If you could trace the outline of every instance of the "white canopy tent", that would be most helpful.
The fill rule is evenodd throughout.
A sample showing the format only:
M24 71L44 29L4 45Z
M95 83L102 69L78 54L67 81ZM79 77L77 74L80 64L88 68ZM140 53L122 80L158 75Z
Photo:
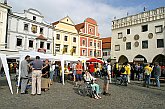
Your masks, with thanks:
M21 70L21 61L24 60L25 56L28 55L33 59L34 57L34 60L36 56L40 56L40 58L44 60L45 59L59 60L57 58L51 54L46 54L38 52L33 51L29 52L24 52L20 51L19 54L18 54L7 56L7 58L12 59L19 59L20 62L19 67L19 71L18 82L18 86L20 84L20 80ZM18 94L19 89L17 86L17 92Z
M6 76L9 87L12 94L13 94L12 85L11 86L11 81L9 73L9 70L7 62L6 55L4 54L0 54L0 70L2 66L3 65Z
M72 61L70 62L74 61L78 61L78 60L86 62L87 59L88 61L88 58L82 57L77 57L69 55L59 55L55 56L58 60L59 58L61 62L62 72L62 84L64 85L65 84L64 81L64 62L67 61ZM85 65L85 67L86 67L86 66Z

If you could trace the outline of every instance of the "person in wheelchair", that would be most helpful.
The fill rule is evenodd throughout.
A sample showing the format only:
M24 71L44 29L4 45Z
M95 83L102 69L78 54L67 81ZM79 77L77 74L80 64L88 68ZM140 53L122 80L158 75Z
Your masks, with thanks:
M99 95L100 89L99 85L95 83L96 79L97 78L95 78L87 71L86 70L84 75L83 75L85 82L91 85L94 96L95 99L99 99L102 97L100 96Z

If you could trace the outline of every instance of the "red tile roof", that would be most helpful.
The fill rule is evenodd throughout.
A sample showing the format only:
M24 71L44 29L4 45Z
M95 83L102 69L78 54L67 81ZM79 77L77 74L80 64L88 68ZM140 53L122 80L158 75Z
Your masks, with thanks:
M46 38L42 35L39 36L35 39L46 40L48 39Z
M83 29L85 25L83 24L85 23L81 23L76 25L75 26L75 27L79 33L80 29Z
M111 49L111 37L105 37L107 38L102 38L102 48L105 49Z
M97 23L94 19L90 18L87 18L85 21L95 25L97 25Z
M51 24L56 25L59 23L59 22L60 21L57 21Z

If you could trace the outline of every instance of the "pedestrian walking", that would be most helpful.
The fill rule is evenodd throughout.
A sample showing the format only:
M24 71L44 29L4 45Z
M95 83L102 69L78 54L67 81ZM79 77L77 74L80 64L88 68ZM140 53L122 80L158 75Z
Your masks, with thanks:
M28 62L30 60L30 56L28 54L23 61L21 63L21 94L26 94L27 93L26 89L28 81L29 76L28 78L29 67Z
M76 66L76 87L78 83L79 80L81 83L82 77L82 66L80 62L80 60L78 60L78 62Z
M145 77L144 86L148 86L146 87L149 88L150 82L150 78L152 70L152 69L149 65L148 63L144 69L146 71L144 73Z
M104 63L103 70L104 81L103 90L103 95L110 95L108 92L108 88L111 76L111 72L110 74L111 70L110 60L106 61L108 62L108 65L105 64L107 63Z
M41 71L43 67L44 64L43 61L41 61L39 56L36 56L36 59L33 61L31 63L33 71L32 74L32 90L31 95L35 95L37 91L37 94L37 95L41 95L41 81L42 71ZM36 84L37 86L37 90L36 89Z
M159 87L160 87L160 83L159 78L161 75L161 67L160 67L158 62L156 62L154 68L153 67L155 80L156 82L156 86Z

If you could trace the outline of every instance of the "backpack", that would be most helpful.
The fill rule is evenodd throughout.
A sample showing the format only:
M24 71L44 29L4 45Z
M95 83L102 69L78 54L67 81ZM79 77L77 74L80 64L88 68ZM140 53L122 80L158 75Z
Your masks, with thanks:
M103 76L107 76L108 75L107 70L107 65L104 65L102 69L102 74Z
M123 66L120 71L122 73L126 72L125 71L125 68Z

